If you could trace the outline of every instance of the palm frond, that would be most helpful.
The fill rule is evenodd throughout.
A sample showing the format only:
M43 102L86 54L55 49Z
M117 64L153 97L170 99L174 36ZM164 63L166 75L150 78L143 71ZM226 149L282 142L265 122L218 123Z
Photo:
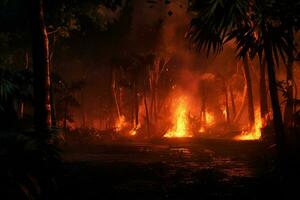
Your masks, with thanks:
M6 102L9 99L14 96L17 90L17 86L14 82L13 79L13 75L9 71L5 70L2 69L0 72L0 99L2 102Z
M228 33L247 18L247 11L249 2L246 0L206 0L197 2L191 10L197 11L197 15L191 22L190 27L185 37L192 43L192 47L198 51L202 50L206 51L207 55L212 52L215 53L219 53L222 49L222 47L226 39L228 39Z

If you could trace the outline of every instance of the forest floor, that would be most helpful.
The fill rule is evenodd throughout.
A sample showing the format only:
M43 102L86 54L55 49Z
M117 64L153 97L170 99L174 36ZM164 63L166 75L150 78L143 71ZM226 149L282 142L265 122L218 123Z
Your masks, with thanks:
M250 199L268 199L273 198L278 199L279 195L285 195L270 173L271 160L265 158L264 149L259 142L242 142L223 140L179 139L165 139L157 142L116 142L88 145L73 145L65 147L63 155L64 162L63 167L64 173L58 180L58 191L54 199L168 199L237 199L241 200Z

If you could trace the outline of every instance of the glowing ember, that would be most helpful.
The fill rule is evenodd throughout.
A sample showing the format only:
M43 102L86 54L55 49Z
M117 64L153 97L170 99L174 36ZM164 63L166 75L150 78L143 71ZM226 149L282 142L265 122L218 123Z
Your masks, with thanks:
M191 137L193 136L188 133L187 122L188 124L187 115L187 105L186 101L184 97L180 97L176 105L177 105L173 121L174 123L173 127L163 136L165 137Z
M266 126L265 119L263 119L261 118L259 110L256 110L255 115L255 123L251 130L245 131L244 131L239 135L233 138L236 140L259 140L261 137L261 128L262 128Z
M116 131L118 132L122 130L127 126L126 119L124 115L123 115L119 117L115 124Z

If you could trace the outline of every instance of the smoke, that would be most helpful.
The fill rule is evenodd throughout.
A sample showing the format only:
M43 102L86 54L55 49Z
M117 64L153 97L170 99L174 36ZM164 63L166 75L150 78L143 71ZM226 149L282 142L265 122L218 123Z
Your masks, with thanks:
M216 96L211 95L211 102L217 102L220 88L222 83L214 77L216 73L227 78L237 73L237 61L234 55L234 49L227 45L221 55L208 57L202 52L195 52L185 38L185 34L189 26L191 17L187 11L187 1L183 0L175 0L166 5L162 0L153 5L149 4L147 1L133 0L131 9L119 10L113 12L102 7L97 10L99 15L107 20L111 27L105 32L98 34L93 33L81 38L72 38L72 43L68 49L63 48L63 52L57 53L65 56L58 56L61 73L66 74L70 80L82 79L83 75L87 81L84 104L88 122L93 126L98 126L102 118L109 119L104 115L111 115L113 106L113 100L111 96L111 80L110 80L113 57L120 55L125 56L155 54L157 57L170 59L164 72L164 79L174 84L170 90L162 91L164 93L169 93L170 97L182 94L188 96L190 100L189 104L193 112L198 112L201 104L201 87L203 90L204 85L211 89L210 93ZM79 125L83 114L80 111L75 113L75 118ZM114 121L108 123L114 123Z

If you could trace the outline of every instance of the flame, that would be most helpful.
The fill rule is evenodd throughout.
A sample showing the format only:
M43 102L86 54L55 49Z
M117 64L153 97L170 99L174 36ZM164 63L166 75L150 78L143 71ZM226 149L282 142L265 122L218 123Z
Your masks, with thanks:
M223 114L225 118L226 120L227 118L227 111L225 107L223 110Z
M212 113L206 112L205 117L206 121L206 125L208 126L212 126L215 122L215 119Z
M115 128L117 132L118 132L124 129L127 125L126 119L124 115L121 115L117 120L115 124Z
M200 133L204 133L205 132L207 127L210 127L214 125L215 123L215 118L213 114L208 112L205 112L205 123L203 126L201 126L198 132ZM201 124L204 123L204 122L201 122Z
M163 136L165 137L191 137L193 136L188 133L187 126L188 122L187 117L187 105L186 101L184 97L180 97L176 105L177 105L173 121L174 123L173 127Z
M199 131L200 133L204 133L205 132L205 128L203 127L201 127Z
M241 134L233 138L236 140L259 140L261 137L261 128L263 128L265 127L267 123L266 124L267 118L269 116L265 116L265 118L261 118L259 109L258 111L257 109L255 112L255 123L253 127L249 130L244 131L243 130Z
M135 136L137 132L138 129L140 129L140 124L138 124L137 127L132 128L129 132L130 137L131 136Z

